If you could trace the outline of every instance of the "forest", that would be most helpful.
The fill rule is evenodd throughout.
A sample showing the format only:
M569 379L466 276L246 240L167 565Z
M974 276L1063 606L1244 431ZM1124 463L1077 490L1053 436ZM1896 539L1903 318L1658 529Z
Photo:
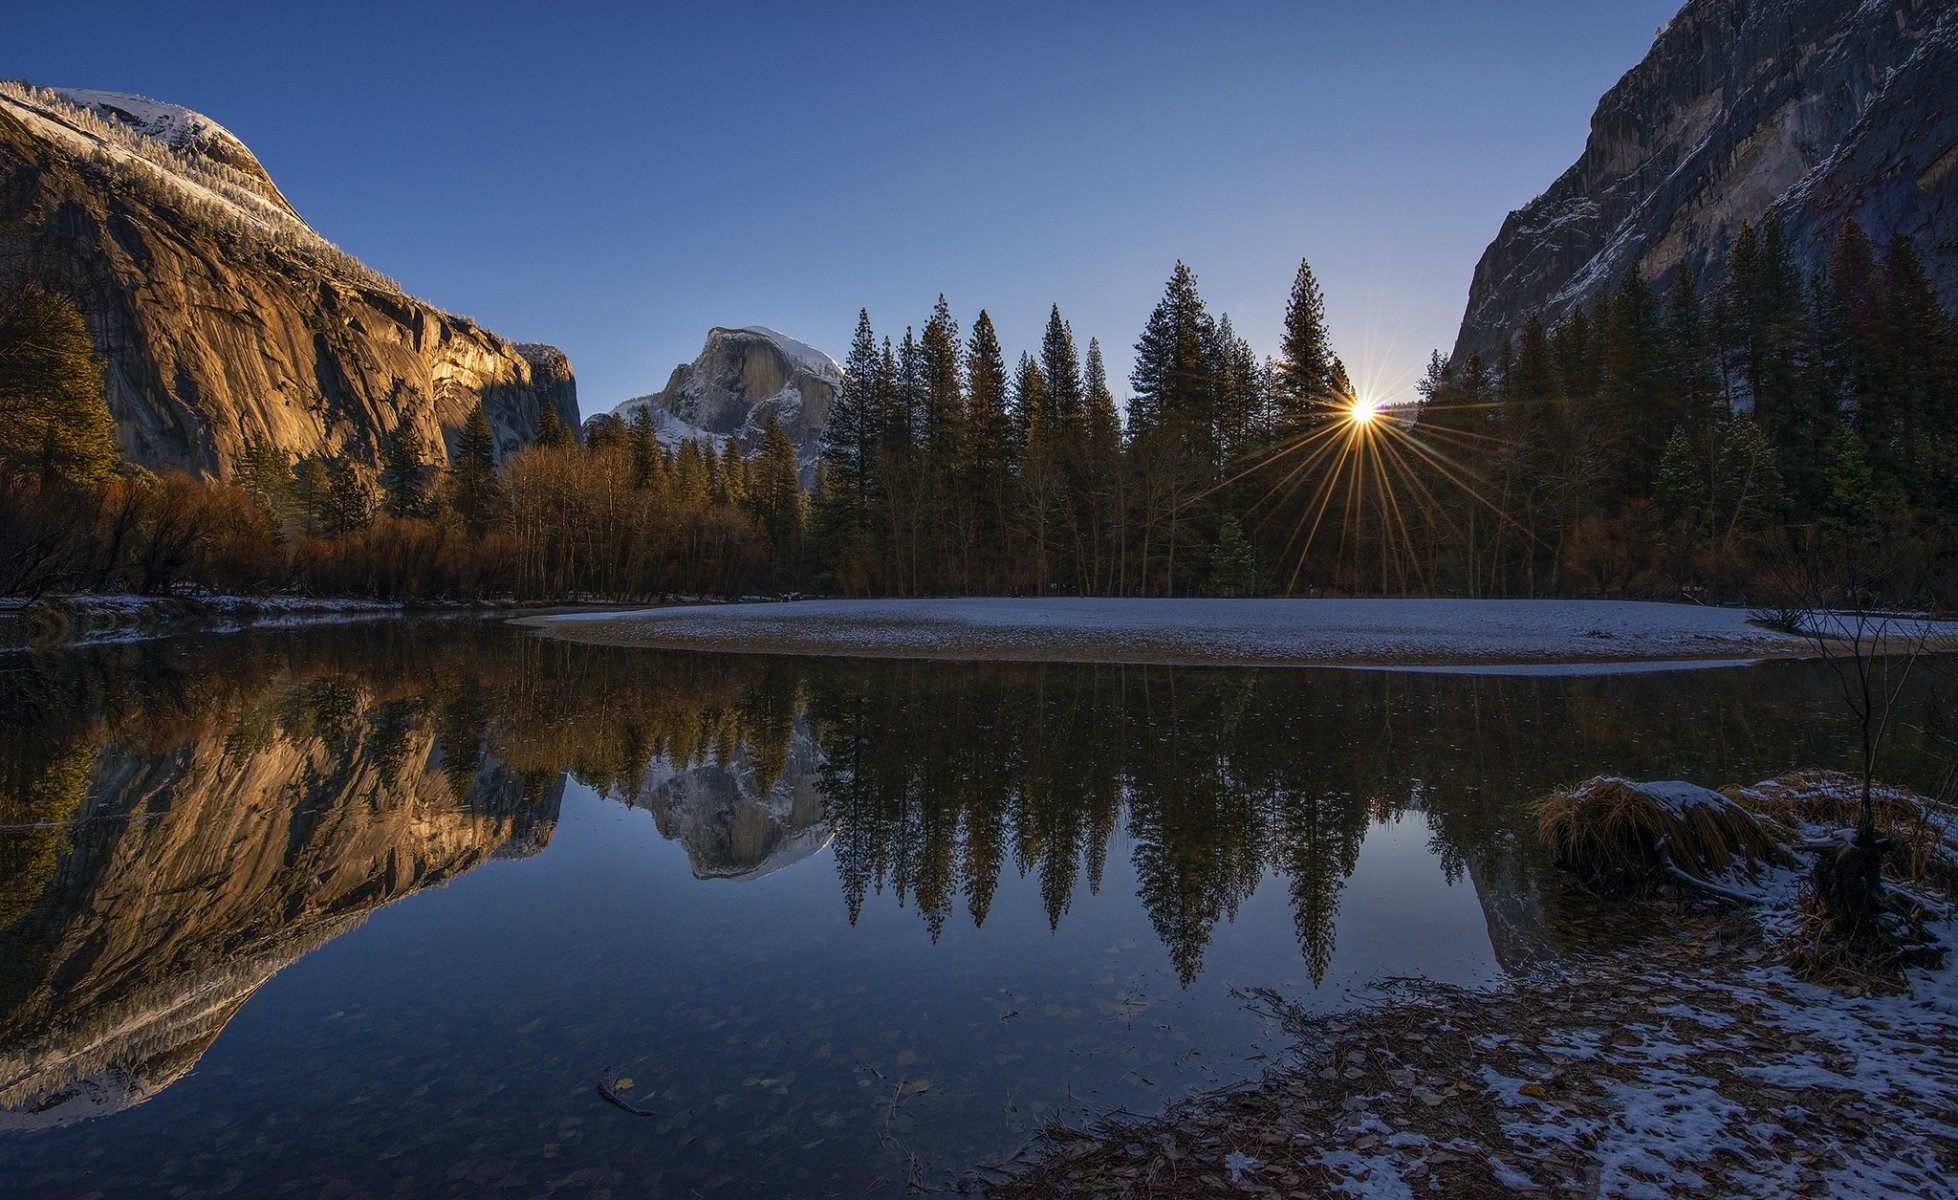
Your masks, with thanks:
M449 448L424 446L407 423L384 435L378 452L292 457L254 446L221 482L131 468L116 455L96 358L80 313L58 292L22 286L0 301L0 494L15 517L0 534L0 593L293 593L411 601L499 599L534 601L810 593L900 596L956 594L1630 596L1758 603L1795 562L1882 563L1887 598L1948 606L1958 591L1951 531L1958 491L1958 331L1907 239L1879 247L1848 221L1821 271L1803 272L1773 213L1737 234L1721 274L1707 287L1681 267L1661 292L1635 274L1554 322L1538 315L1490 356L1431 357L1415 404L1386 404L1357 392L1331 342L1324 295L1308 263L1298 265L1276 355L1262 357L1201 299L1195 274L1179 261L1137 340L1126 404L1115 401L1098 340L1080 341L1056 306L1039 345L1010 362L984 309L963 330L942 295L921 326L881 336L861 311L811 489L800 486L794 444L774 425L754 455L701 443L661 444L647 415L568 429L546 408L532 445L500 456L479 409Z

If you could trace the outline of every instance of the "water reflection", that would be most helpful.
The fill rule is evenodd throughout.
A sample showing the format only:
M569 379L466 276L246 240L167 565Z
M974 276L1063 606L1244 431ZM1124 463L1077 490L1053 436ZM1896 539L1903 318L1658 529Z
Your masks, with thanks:
M1344 955L1355 970L1418 968L1447 956L1421 941L1419 903L1476 904L1495 962L1514 971L1560 953L1569 897L1519 833L1521 802L1550 785L1602 769L1724 782L1810 762L1848 732L1827 669L1796 662L1735 671L1581 678L786 659L619 651L543 640L496 623L404 623L111 646L9 661L0 699L0 1017L0 1128L47 1128L129 1108L181 1079L265 982L388 904L500 857L536 855L550 844L570 779L683 851L692 888L766 889L786 874L813 881L861 946L849 950L783 892L722 907L781 924L783 943L699 947L747 972L691 984L685 962L611 986L621 942L654 934L581 919L593 946L565 1002L607 1030L653 1015L660 1049L638 1070L677 1097L747 1017L710 996L754 994L894 945L889 909L909 910L921 946L964 940L905 983L943 1011L982 1001L982 1012L943 1044L966 1095L943 1119L970 1132L960 1152L999 1144L997 1093L1027 1102L1040 1056L1107 1054L1109 1077L1152 1087L1190 1047L1181 1016L1160 1005L1144 1031L1133 954L1152 959L1186 990L1205 974L1229 929L1236 962L1317 986ZM858 1049L802 1068L798 1095L823 1096L815 1077L833 1066L843 1090L904 1063L873 1003L783 994L798 1007L742 1036ZM1128 952L1117 918L1087 924L1112 947L1080 980L1054 973L1043 1026L1030 995L998 994L1002 965L974 951L980 931L1008 951L1075 928L1081 907L1110 887L1155 945ZM694 1181L718 1179L724 1137L832 1136L846 1108L833 1096L790 1103L752 1128L713 1114L675 1119L733 1123L691 1145ZM1889 750L1890 773L1908 781L1935 769L1912 722ZM545 1072L532 1104L591 1104L590 1089ZM1395 899L1395 880L1434 870L1459 887ZM1385 854L1371 899L1349 895L1364 853ZM1273 945L1241 914L1282 894ZM1042 1074L1047 1097L1008 1122L1032 1119L1079 1081ZM567 1034L545 1067L594 1052L566 1016ZM446 1117L405 1100L390 1124ZM787 1074L779 1067L736 1067L735 1084ZM1073 1022L1083 1009L1103 1022L1095 1044ZM563 899L554 921L590 915ZM508 1134L487 1117L472 1137Z

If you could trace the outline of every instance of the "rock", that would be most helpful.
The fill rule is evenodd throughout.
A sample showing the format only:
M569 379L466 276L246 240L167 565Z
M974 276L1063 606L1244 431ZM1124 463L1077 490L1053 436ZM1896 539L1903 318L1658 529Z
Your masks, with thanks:
M1454 357L1491 352L1537 311L1554 323L1637 269L1661 288L1684 263L1703 283L1722 273L1729 244L1742 221L1758 222L1772 203L1780 210L1797 259L1810 268L1820 265L1841 222L1852 215L1879 244L1898 233L1911 237L1946 303L1958 303L1958 75L1958 7L1935 0L1689 0L1640 62L1600 100L1583 155L1537 199L1510 215L1476 267Z
M757 326L737 329L717 327L710 330L702 350L692 363L676 366L662 391L628 400L614 409L614 416L627 421L641 408L652 413L661 441L672 446L686 440L711 441L719 449L731 440L750 456L759 451L768 420L773 417L795 445L802 482L811 485L831 404L843 378L840 366L826 354L774 330Z
M428 447L450 447L469 411L481 400L503 452L533 437L540 405L550 404L574 430L578 424L575 384L566 356L549 346L512 344L469 319L437 310L334 247L301 219L248 149L213 120L180 107L113 93L35 89L0 83L0 261L19 265L77 298L106 366L107 397L123 454L145 468L179 467L210 478L228 475L249 439L302 454L346 452L371 465L383 435L401 421L414 422Z

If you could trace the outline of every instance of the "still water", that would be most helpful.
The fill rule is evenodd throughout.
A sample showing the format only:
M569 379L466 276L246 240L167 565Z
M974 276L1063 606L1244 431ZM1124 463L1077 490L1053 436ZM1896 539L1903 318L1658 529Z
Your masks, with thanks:
M899 662L668 653L564 644L500 623L469 619L242 633L0 657L0 1193L84 1196L897 1195L1013 1153L1044 1121L1153 1110L1190 1091L1252 1076L1288 1047L1241 990L1266 987L1321 1009L1352 1005L1393 975L1482 985L1583 951L1582 903L1533 849L1523 808L1544 788L1604 770L1722 784L1852 757L1835 679L1821 663L1593 677ZM1906 782L1931 773L1936 701L1921 701L1889 752L1888 773Z

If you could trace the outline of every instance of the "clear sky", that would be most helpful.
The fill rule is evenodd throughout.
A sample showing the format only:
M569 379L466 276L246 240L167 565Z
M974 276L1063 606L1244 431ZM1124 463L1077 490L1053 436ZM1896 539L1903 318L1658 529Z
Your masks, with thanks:
M571 355L586 415L657 388L714 325L771 325L843 357L861 305L882 333L922 323L941 290L964 326L988 308L1010 356L1036 346L1050 304L1058 302L1082 343L1099 336L1122 397L1134 340L1178 257L1195 269L1203 296L1264 354L1272 353L1297 260L1309 258L1326 292L1333 343L1364 387L1405 396L1430 349L1451 347L1474 264L1507 213L1543 190L1581 151L1597 97L1642 57L1677 0L1379 0L1373 3L709 4L129 4L17 5L0 40L0 73L41 83L135 92L203 110L247 141L300 212L321 232L430 302L473 316L509 338L553 342Z

